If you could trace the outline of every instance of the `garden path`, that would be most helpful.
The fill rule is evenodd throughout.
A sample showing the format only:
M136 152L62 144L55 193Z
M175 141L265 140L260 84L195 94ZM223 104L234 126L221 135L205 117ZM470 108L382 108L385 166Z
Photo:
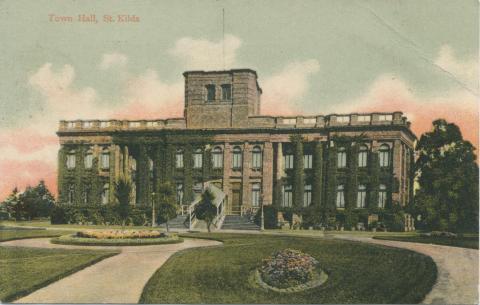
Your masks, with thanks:
M13 246L43 248L86 249L116 249L122 251L118 255L111 257L64 278L36 291L14 302L17 303L138 303L144 286L157 269L164 264L171 255L181 250L189 248L221 245L218 241L195 239L185 239L183 243L166 245L111 247L55 245L49 242L50 238L15 240L1 243L2 246Z
M334 236L335 238L352 240L407 249L415 251L432 257L437 266L438 274L436 283L432 289L427 295L422 303L427 304L478 304L479 298L478 290L479 288L479 250L463 248L429 244L382 240L378 240L367 237L362 237L351 235L343 234Z

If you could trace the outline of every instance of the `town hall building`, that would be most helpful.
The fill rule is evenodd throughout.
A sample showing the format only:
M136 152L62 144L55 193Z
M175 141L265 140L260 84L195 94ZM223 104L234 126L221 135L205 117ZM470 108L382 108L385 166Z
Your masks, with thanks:
M237 214L257 211L261 205L274 205L281 209L315 206L322 207L334 213L346 210L380 210L392 205L405 206L413 197L413 149L415 137L403 112L381 113L363 113L293 116L267 116L260 113L262 91L255 71L248 69L235 69L226 71L188 71L184 73L185 85L184 116L180 118L149 120L87 120L61 121L57 134L60 140L58 184L59 202L74 204L106 204L115 202L114 184L122 176L129 177L133 184L132 204L139 206L150 206L158 187L162 182L169 182L175 187L178 205L189 205L207 182L213 183L226 194L226 214Z

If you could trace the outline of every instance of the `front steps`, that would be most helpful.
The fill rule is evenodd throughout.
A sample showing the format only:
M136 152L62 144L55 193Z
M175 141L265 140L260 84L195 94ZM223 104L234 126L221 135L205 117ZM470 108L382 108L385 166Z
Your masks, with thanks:
M188 219L188 215L178 215L177 217L169 221L169 229L174 229L172 230L179 229L188 229L189 227ZM166 228L166 224L164 223L162 224L160 224L159 227L164 228Z
M247 216L233 215L226 215L221 230L260 230L260 227L251 221Z

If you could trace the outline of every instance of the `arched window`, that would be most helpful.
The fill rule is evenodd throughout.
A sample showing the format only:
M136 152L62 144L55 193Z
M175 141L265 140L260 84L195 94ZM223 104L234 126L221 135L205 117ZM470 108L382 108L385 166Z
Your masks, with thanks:
M67 169L74 169L75 167L76 161L76 157L75 152L76 151L72 150L68 153L66 161L66 165Z
M234 170L238 170L241 169L242 165L242 151L240 147L239 146L235 146L233 149L232 167Z
M93 164L93 154L92 150L88 150L85 156L84 163L86 169L91 169Z
M261 146L254 146L252 150L252 168L255 169L261 169L262 167L262 151L260 147Z
M72 184L70 184L68 190L68 202L69 204L73 204L74 200L74 185Z
M109 169L110 161L110 154L108 150L109 149L104 149L101 155L101 165L102 169Z
M109 183L105 183L103 187L101 199L102 200L102 204L107 204L109 201Z
M344 186L345 185L341 184L337 186L336 200L336 204L337 208L344 208L345 206L345 193Z
M199 148L194 150L193 159L194 162L193 167L199 169L197 168L202 168L203 164L203 154L201 149Z
M368 148L366 145L362 145L359 147L358 158L358 167L365 167L367 166L368 154Z
M381 184L379 185L378 200L378 207L381 208L385 208L387 200L387 188L385 184Z
M255 207L260 207L261 187L260 183L253 183L252 186L252 192L251 190L252 196L252 206Z
M184 163L183 156L184 156L183 151L182 149L178 149L176 150L175 161L175 167L179 169L184 167Z
M223 152L221 148L221 147L216 146L212 151L212 164L213 168L222 168L223 166Z
M346 161L347 157L346 150L344 147L339 147L337 151L337 167L340 168L345 168L346 166Z
M390 165L390 147L386 144L382 144L379 149L379 159L380 167L389 167Z
M357 208L365 208L366 206L366 186L362 184L361 183L358 187L357 198Z

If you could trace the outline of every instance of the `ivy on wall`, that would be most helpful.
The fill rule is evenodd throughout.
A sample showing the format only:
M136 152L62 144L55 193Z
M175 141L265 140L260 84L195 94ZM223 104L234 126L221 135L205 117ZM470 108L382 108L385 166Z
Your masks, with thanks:
M304 139L299 135L295 135L290 137L290 139L293 145L294 153L294 158L293 181L293 207L296 209L301 209L303 206L304 184L305 177L304 172L303 155L304 155L303 151L303 147Z
M323 193L323 165L324 161L323 156L323 147L322 142L318 141L314 143L313 164L313 173L312 196L312 205L322 208L319 210L322 210L323 206L323 199L322 201Z

